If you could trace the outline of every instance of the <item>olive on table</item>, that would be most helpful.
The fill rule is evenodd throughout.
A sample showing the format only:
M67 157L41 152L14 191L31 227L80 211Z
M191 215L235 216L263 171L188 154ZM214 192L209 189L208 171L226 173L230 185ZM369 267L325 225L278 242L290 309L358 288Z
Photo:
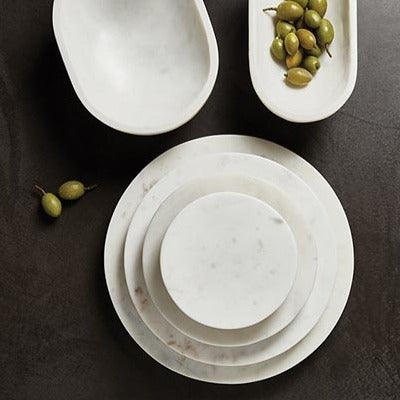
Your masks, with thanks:
M299 48L299 49L294 55L290 55L286 56L286 65L288 69L294 68L300 66L303 60L303 49Z
M312 10L314 10L319 14L321 18L323 18L327 10L328 4L327 5L327 0L309 0L308 8Z
M296 31L295 27L291 24L287 22L283 21L278 21L277 25L276 26L276 31L279 38L284 39L289 33L294 32Z
M74 181L70 181L66 182L59 187L58 192L59 195L61 199L66 200L76 200L82 197L86 191L88 191L93 189L98 186L97 185L93 185L91 186L85 187L83 183L79 181L73 180Z
M307 7L309 0L292 0L295 1L297 3L304 9Z
M303 87L307 85L312 79L312 74L307 70L306 69L297 67L298 68L293 68L289 70L288 71L285 75L287 82L294 86L301 87Z
M286 37L284 41L285 48L287 52L289 55L293 55L298 51L299 47L299 39L296 35L295 33L289 33Z
M281 3L276 7L265 8L263 11L276 11L277 16L280 20L287 21L295 21L301 18L304 14L304 10L296 1L288 0Z
M304 58L303 63L304 68L308 70L312 75L316 75L321 66L321 64L318 58L313 56L306 56L308 57Z
M302 47L307 50L310 50L316 47L317 41L315 35L310 31L306 29L299 29L296 33L297 36L299 40L301 47Z
M322 19L320 27L316 30L316 37L319 45L326 49L327 52L330 58L332 56L329 50L329 45L333 42L335 34L333 26L329 20L327 19Z
M319 14L314 10L307 10L305 13L304 17L304 21L308 28L317 29L320 25L322 20Z
M42 195L41 202L42 207L46 214L50 216L50 217L57 218L61 215L62 211L62 206L60 200L52 193L46 193L40 186L36 185L35 184L35 188L40 191Z

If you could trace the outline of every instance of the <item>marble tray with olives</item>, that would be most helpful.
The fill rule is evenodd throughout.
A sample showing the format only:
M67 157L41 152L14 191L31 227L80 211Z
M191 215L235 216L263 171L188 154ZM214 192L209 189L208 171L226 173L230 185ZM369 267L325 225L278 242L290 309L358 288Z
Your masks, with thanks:
M249 0L249 55L250 69L253 85L260 99L270 111L287 120L301 123L317 121L329 117L341 108L349 98L354 88L357 74L357 27L356 0L331 1L327 0Z

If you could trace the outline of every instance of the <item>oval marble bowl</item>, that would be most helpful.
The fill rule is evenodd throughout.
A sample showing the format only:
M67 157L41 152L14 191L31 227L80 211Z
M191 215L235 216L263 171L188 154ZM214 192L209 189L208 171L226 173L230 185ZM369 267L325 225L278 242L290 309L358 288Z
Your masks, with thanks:
M332 330L344 308L351 285L353 269L353 251L350 231L342 207L328 184L309 164L289 151L269 142L249 137L225 135L205 138L186 143L165 153L143 170L126 191L117 207L109 227L105 248L105 263L107 284L116 310L127 329L137 343L160 363L181 374L209 382L238 383L250 382L270 377L293 367L317 348ZM317 276L310 296L295 318L285 328L268 339L259 341L251 345L227 347L212 346L194 341L170 324L153 304L144 279L141 260L143 244L147 229L160 205L180 188L198 178L208 179L215 171L224 182L226 176L253 176L279 188L295 203L310 226L317 248ZM124 241L125 245L125 266L123 261Z
M169 131L182 125L192 118L202 107L212 91L218 71L218 51L215 37L203 0L134 0L128 2L124 0L55 0L53 8L53 26L57 42L70 79L77 94L84 106L98 119L111 127L124 132L141 135L153 135Z
M321 58L321 69L312 81L307 87L299 89L288 86L284 81L285 66L277 62L270 53L270 46L275 36L275 27L276 19L273 13L267 14L263 12L264 8L276 6L281 0L249 0L249 58L251 78L254 88L260 99L268 109L277 115L289 121L302 123L318 121L329 117L341 108L349 98L355 86L357 74L357 0L328 1L328 9L326 17L331 20L335 28L335 39L331 47L331 51L334 57L330 59L325 53Z

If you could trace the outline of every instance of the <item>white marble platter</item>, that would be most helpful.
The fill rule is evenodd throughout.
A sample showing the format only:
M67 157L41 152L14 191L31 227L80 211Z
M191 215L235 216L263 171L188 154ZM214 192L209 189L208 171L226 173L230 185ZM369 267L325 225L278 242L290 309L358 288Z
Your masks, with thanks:
M343 310L350 290L353 271L353 251L350 230L341 205L331 188L318 172L302 159L284 148L263 140L244 136L225 135L205 138L186 143L168 151L146 167L132 183L120 200L110 224L105 245L105 268L107 282L112 300L120 318L134 339L152 356L162 364L175 371L187 376L204 381L226 383L237 383L250 382L270 377L291 368L310 354L321 344L335 325ZM329 299L329 303L322 316L315 326L301 341L284 353L267 361L242 367L217 366L195 361L181 355L166 346L154 336L140 318L128 294L124 273L123 258L123 244L131 218L149 188L161 179L168 171L183 165L188 161L207 154L217 153L223 151L256 154L276 161L293 171L310 187L324 206L335 236L330 245L336 248L337 258L333 257L338 269L333 292Z
M142 261L144 277L146 286L155 305L163 316L175 327L185 335L204 343L219 346L241 346L254 343L274 335L290 323L300 310L309 296L315 280L317 265L317 250L310 228L306 223L297 207L284 192L262 180L242 175L227 175L223 174L194 179L180 187L163 202L156 212L151 221L144 240ZM161 275L159 259L161 243L166 231L174 217L186 206L196 199L208 194L223 191L232 191L249 195L267 203L280 213L289 225L293 233L298 249L298 269L293 287L284 303L269 317L254 326L245 329L223 330L206 327L190 319L175 305L164 286Z

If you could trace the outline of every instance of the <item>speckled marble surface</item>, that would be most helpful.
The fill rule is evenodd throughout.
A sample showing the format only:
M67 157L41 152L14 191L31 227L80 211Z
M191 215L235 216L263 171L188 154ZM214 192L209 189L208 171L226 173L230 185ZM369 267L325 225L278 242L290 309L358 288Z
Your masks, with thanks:
M247 62L247 1L206 1L219 45L221 59L220 72L214 92L203 110L187 125L169 135L155 139L132 138L113 131L91 117L77 99L68 79L53 38L51 23L51 1L2 0L1 5L0 46L0 113L1 213L0 228L2 236L0 295L1 328L0 335L0 396L8 400L131 399L136 396L146 400L164 398L251 400L321 400L396 400L400 389L398 363L400 352L399 286L400 232L400 164L399 157L400 115L399 104L400 82L396 73L400 61L399 34L400 9L394 0L359 2L359 74L355 92L343 109L327 121L300 126L283 121L268 112L258 99L251 86ZM349 217L355 245L356 273L350 300L338 326L319 351L288 373L258 384L231 387L195 382L162 368L134 343L115 314L104 282L103 251L105 232L117 201L133 177L149 162L163 151L188 139L221 132L228 133L245 132L281 143L298 153L318 168L334 187ZM101 184L101 188L71 207L57 224L51 224L39 214L36 196L31 193L31 183L38 181L53 191L63 179L76 177ZM382 22L377 30L375 21Z

